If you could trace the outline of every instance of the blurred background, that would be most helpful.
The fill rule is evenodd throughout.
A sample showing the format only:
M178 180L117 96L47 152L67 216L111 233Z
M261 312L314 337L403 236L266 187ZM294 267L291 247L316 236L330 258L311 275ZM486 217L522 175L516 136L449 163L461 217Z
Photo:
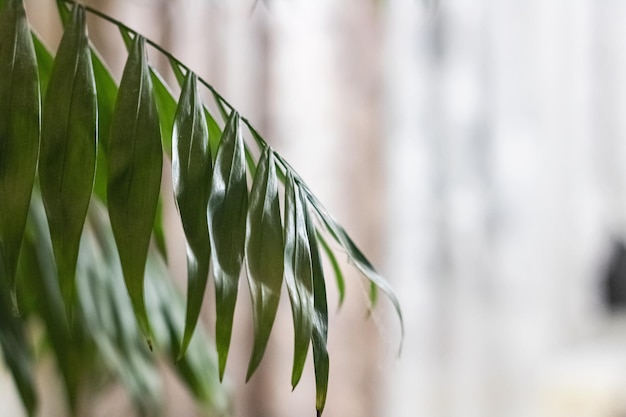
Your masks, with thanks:
M108 13L164 46L216 87L286 157L397 291L403 309L406 331L401 357L396 356L401 336L398 321L386 299L370 314L363 278L349 268L346 302L340 310L335 286L329 281L331 320L329 334L331 362L327 417L625 417L626 409L626 261L626 3L618 0L256 0L93 0L86 3ZM298 388L291 393L292 330L289 307L284 297L262 367L247 385L243 383L253 335L246 289L241 290L227 380L237 417L278 417L314 415L313 371L310 363ZM93 19L90 34L119 78L126 57L114 27ZM53 1L28 0L29 18L54 51L60 37L60 26ZM186 277L182 230L170 200L167 213L171 272L183 289ZM41 416L64 416L51 365L43 365L38 377L44 398ZM167 416L195 416L197 412L173 375L166 382ZM113 391L95 403L88 416L132 416L125 393ZM11 416L20 416L21 407L8 373L0 372L0 401ZM204 306L204 325L213 327L211 293Z

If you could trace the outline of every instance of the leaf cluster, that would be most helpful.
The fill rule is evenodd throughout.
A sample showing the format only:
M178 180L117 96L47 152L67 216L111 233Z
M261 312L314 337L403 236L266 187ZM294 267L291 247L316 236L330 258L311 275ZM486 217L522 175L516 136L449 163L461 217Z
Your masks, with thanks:
M275 319L283 283L287 288L294 325L293 387L300 381L308 349L312 346L317 391L316 410L321 414L326 400L329 369L326 283L321 253L329 259L343 301L345 282L336 254L327 240L333 240L372 284L372 303L376 298L376 288L383 289L401 314L394 292L292 168L218 92L169 53L116 20L93 9L65 0L57 1L65 32L54 58L29 27L22 0L5 0L0 16L0 344L29 412L35 407L28 341L22 322L31 314L42 316L67 387L70 403L74 405L83 376L73 359L91 362L96 350L127 385L142 410L151 404L141 392L154 392L148 349L161 348L178 360L176 367L197 398L215 407L221 402L215 394L214 379L223 377L228 355L240 277L245 269L252 302L255 339L246 377L251 378L263 357ZM165 158L171 159L174 196L186 238L188 279L186 303L171 289L163 266L165 257L160 213L162 164ZM129 51L119 87L89 39L85 14L91 13L116 25ZM210 274L215 286L217 366L214 373L205 345L206 336L195 329ZM148 60L146 47L152 47L165 54L178 81L181 96L177 97ZM207 92L212 102L206 104L201 93ZM138 343L139 330L148 344ZM136 317L136 322L125 321L126 314ZM123 281L128 297L119 292Z

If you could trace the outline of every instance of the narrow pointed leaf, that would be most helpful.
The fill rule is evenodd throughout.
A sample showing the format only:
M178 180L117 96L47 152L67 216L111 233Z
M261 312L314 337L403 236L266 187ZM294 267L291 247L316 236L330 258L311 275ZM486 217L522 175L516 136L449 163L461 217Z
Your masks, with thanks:
M310 247L308 241L302 200L299 196L300 191L292 175L288 173L285 188L285 216L284 239L285 249L284 253L285 281L290 299L294 328L294 358L291 384L295 388L301 377L311 338L313 323L313 282Z
M223 376L231 339L233 318L238 289L238 283L244 256L244 246L246 230L246 218L248 203L245 164L245 154L239 114L233 111L225 129L217 153L212 180L207 214L211 241L213 270L216 292L216 341L219 360L220 380Z
M97 144L97 122L96 89L86 31L85 9L76 4L56 56L44 105L39 169L40 175L40 187L49 225L61 289L67 312L70 318L76 292L75 273L81 235L93 187Z
M165 153L171 158L172 154L172 135L174 119L177 108L177 102L164 79L155 69L150 66L150 75L152 80L153 90L155 101L159 115L162 141ZM133 37L139 36L130 32L127 28L119 26L119 30L128 51L131 49L133 42Z
M51 54L42 42L37 34L33 32L32 37L37 60L38 74L39 78L40 90L42 96L42 100L45 98L44 95L47 90L47 88L52 70L53 62L54 60Z
M177 103L172 93L160 74L152 68L150 68L150 72L154 89L154 94L160 120L163 149L168 157L172 157L172 136L174 117L177 110Z
M0 15L0 249L3 255L10 288L14 288L16 269L34 180L39 144L40 122L40 98L36 57L33 43L22 0L7 0Z
M210 255L211 249L208 229L207 212L212 170L212 162L209 144L209 133L202 103L197 88L197 76L189 70L185 79L174 122L173 131L172 179L177 206L180 214L187 243L187 267L188 271L187 304L184 335L180 355L184 355L198 320L209 272Z
M316 384L316 409L319 416L323 411L326 400L328 387L329 367L329 357L327 349L328 317L327 298L324 273L316 236L315 227L310 212L308 202L305 195L301 189L300 198L305 209L305 221L307 234L311 252L313 279L314 307L314 317L311 341L312 341L314 365Z
M317 235L318 242L320 243L333 269L338 290L339 294L339 308L342 305L345 297L345 280L340 266L335 254L330 246L323 236L322 233L318 232Z
M61 0L56 1L57 5L57 9L59 13L59 15L64 26L69 22L71 18L71 14L69 6L69 4L66 4L65 1Z
M212 94L214 98L216 104L218 108L222 118L224 122L227 122L230 118L230 114L226 109L223 102L222 98L219 96L215 90L212 90Z
M182 88L186 78L181 67L177 61L171 57L168 60L170 64L170 66L179 85Z
M216 156L219 145L222 135L222 130L218 124L215 119L205 107L205 116L207 120L209 131L209 140L211 152L212 156Z
M171 140L172 136L173 120L177 105L175 100L167 85L158 72L149 66L152 83L153 96L155 101L159 118L163 148L167 156L171 159L172 151ZM164 259L167 259L167 253L165 241L165 231L163 221L163 204L160 198L157 207L156 218L153 230L156 246ZM139 35L122 26L117 26L120 32L127 50L130 51L133 44L133 39Z
M92 46L91 54L96 86L97 96L98 118L98 148L94 189L94 193L105 205L107 201L107 179L108 175L107 156L111 125L112 118L118 91L117 85L109 70L97 51Z
M108 207L115 239L117 245L127 287L140 328L150 343L150 328L144 302L144 271L151 233L154 224L159 196L159 191L162 169L162 154L159 122L145 50L145 39L136 35L125 67L119 90L112 122L108 154Z
M404 337L404 323L402 313L399 302L391 286L376 270L371 263L365 256L352 240L348 234L328 212L312 193L307 189L305 189L306 196L315 211L320 217L327 230L340 245L342 245L357 268L374 286L383 291L392 303L400 321L402 341ZM375 300L375 293L370 290L370 299Z
M254 345L247 373L247 380L252 375L261 361L267 345L278 307L283 279L284 255L283 233L278 193L278 183L273 152L268 146L260 158L258 168L251 188L247 235L246 255L248 270L248 281L250 289L253 310L254 328Z

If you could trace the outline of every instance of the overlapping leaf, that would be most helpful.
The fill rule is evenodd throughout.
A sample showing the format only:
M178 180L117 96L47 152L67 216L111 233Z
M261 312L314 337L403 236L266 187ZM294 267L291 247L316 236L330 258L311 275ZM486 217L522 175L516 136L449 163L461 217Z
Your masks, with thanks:
M291 381L293 388L297 385L301 377L312 335L314 312L313 275L310 245L306 230L305 217L305 210L298 186L290 172L286 178L285 193L285 216L284 239L285 249L284 253L285 269L285 281L290 299L294 328L294 357Z
M311 342L312 340L316 387L316 408L319 416L322 412L325 405L328 387L329 365L329 358L327 348L328 318L328 314L326 290L324 274L322 263L316 238L316 232L312 217L309 208L309 204L304 193L301 188L299 196L304 209L306 231L309 242L311 252L311 256L314 302L314 315Z
M146 258L158 202L162 165L162 156L159 119L152 91L152 84L145 51L145 39L137 34L134 40L124 71L119 90L112 122L108 156L108 203L109 213L128 291L141 329L150 344L150 328L144 301L144 275Z
M25 314L34 313L38 315L47 330L48 339L64 384L67 401L73 415L77 409L79 394L84 377L88 374L90 366L94 364L93 346L85 337L84 329L78 325L78 320L68 323L59 284L46 216L40 194L36 188L31 202L28 227L20 261L20 272L22 278L19 283L18 294L27 291L32 299L29 307L19 304Z
M334 273L337 287L339 295L339 306L342 305L345 298L345 281L343 273L336 256L329 244L321 233L316 233L318 241L322 247L330 263Z
M76 5L56 55L44 104L43 115L40 160L39 166L41 191L46 211L62 293L68 314L72 309L75 296L75 273L81 234L93 187L96 158L97 115L95 82L88 43L84 7Z
M350 258L359 271L376 287L382 290L392 303L399 318L403 339L404 331L403 317L399 302L390 284L380 275L343 228L330 214L311 192L305 188L304 190L308 201L311 203L312 207L319 216L327 230L333 237L347 252ZM369 294L373 301L375 300L375 292Z
M36 57L33 43L22 0L7 0L0 14L0 251L2 251L9 285L13 288L19 253L25 226L34 179L39 145L40 121L40 97Z
M231 338L234 311L237 297L239 278L244 256L244 246L246 230L246 217L248 205L248 196L246 178L245 154L239 114L233 111L223 133L216 157L207 212L212 251L212 261L216 292L216 340L219 362L220 379L223 377Z
M273 152L268 146L261 156L251 189L248 222L246 250L246 256L248 268L248 280L252 299L254 327L254 346L248 368L247 379L251 377L263 357L274 321L278 307L283 279L284 255L283 233L278 194L278 183Z
M177 204L187 242L187 264L188 274L187 307L185 330L181 352L181 356L186 351L198 319L208 277L211 249L208 230L207 211L211 183L212 165L208 128L202 103L197 90L197 76L189 70L184 82L173 127L172 179Z

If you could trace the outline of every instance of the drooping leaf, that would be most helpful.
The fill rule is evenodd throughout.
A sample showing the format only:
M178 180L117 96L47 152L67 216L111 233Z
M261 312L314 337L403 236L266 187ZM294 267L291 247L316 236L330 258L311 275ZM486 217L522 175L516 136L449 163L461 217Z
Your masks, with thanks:
M76 4L56 56L43 109L40 161L39 165L41 192L48 220L62 295L70 318L75 296L75 273L81 235L93 187L97 145L97 122L96 89L86 31L85 9Z
M249 364L246 378L249 379L261 361L267 345L278 307L283 279L284 265L284 254L283 233L278 193L278 183L273 152L268 146L261 156L251 189L248 219L246 254L248 269L248 281L250 289L253 310L254 330L254 346Z
M172 158L172 135L174 119L177 109L177 103L174 97L166 83L158 72L152 68L150 68L150 72L154 88L154 95L161 123L162 147L168 157Z
M290 299L294 328L294 358L291 382L293 388L297 385L301 377L312 334L314 309L313 302L313 276L310 247L307 235L304 210L298 186L295 182L292 174L288 173L285 186L285 219L284 236L285 250L284 255L285 281Z
M10 288L14 288L17 263L24 231L35 173L39 145L40 123L40 96L36 57L33 43L22 0L7 0L0 15L0 251L2 252Z
M209 140L211 152L212 156L216 156L219 145L222 135L222 130L218 124L215 119L205 107L205 116L207 121L209 132Z
M205 118L208 126L209 136L210 151L213 158L216 156L222 134L222 130L206 106L204 107ZM170 65L180 87L182 88L185 80L185 76L182 71L181 66L178 62L170 58L169 61Z
M232 116L230 112L228 112L221 97L215 90L211 90L214 100L224 122L227 122L230 118Z
M172 150L171 141L172 136L173 120L176 110L177 105L175 100L167 85L158 72L151 66L149 66L150 74L152 81L153 94L159 116L160 125L163 148L167 156L171 159ZM163 222L163 201L159 199L153 231L157 248L165 259L167 259L167 253L165 239L165 228ZM132 48L134 37L139 36L124 26L118 26L118 28L128 51Z
M347 233L308 189L304 188L305 194L315 212L318 214L321 220L330 234L347 252L356 267L373 285L382 290L392 303L400 321L401 331L403 340L404 334L404 326L402 313L399 302L391 286L376 270L370 262L356 245ZM375 298L374 294L370 291L370 298Z
M111 134L108 152L108 208L127 287L140 328L150 343L150 328L144 301L144 272L149 243L157 208L162 167L162 155L159 120L153 93L152 83L146 56L144 38L138 35L134 40L120 85L111 127Z
M150 66L150 75L152 79L153 93L159 115L161 132L161 136L163 144L163 148L167 156L172 158L172 135L174 119L177 109L177 102L164 79L154 68ZM133 39L133 34L125 27L120 26L119 29L128 51L132 47Z
M187 305L184 336L180 354L184 354L190 341L199 316L208 276L211 250L207 219L207 210L211 183L212 163L209 141L209 133L202 103L197 90L197 79L195 74L189 70L185 79L175 118L173 132L172 177L177 206L180 214L187 243L187 266L188 272Z
M70 5L65 2L66 1L60 0L56 1L60 19L61 19L63 25L66 26L70 20L71 16Z
M312 341L316 386L316 409L319 416L323 411L326 400L328 387L329 367L329 357L327 349L328 317L327 297L326 290L324 273L316 237L316 233L309 207L309 203L302 189L300 189L300 198L304 208L306 230L311 251L314 303L314 315L311 341Z
M321 232L317 232L317 237L318 241L321 245L333 269L338 290L339 294L339 308L342 305L345 297L345 281L341 267L334 252L324 237Z
M98 119L98 146L94 192L101 201L106 204L107 200L107 156L111 125L112 118L118 91L118 87L109 70L96 50L92 46L91 54L95 79L97 95Z
M172 57L168 57L168 60L170 64L170 66L179 85L182 88L186 78L180 64Z
M47 49L37 34L33 32L32 35L33 42L37 59L38 74L42 101L45 99L45 93L47 89L52 69L54 59L51 53Z
M246 218L248 203L245 164L245 154L239 114L233 111L224 131L217 153L211 184L211 188L207 214L211 241L213 273L215 281L216 295L216 340L219 362L220 380L223 376L231 339L234 310L237 297L239 278L244 256L244 246L246 230Z

